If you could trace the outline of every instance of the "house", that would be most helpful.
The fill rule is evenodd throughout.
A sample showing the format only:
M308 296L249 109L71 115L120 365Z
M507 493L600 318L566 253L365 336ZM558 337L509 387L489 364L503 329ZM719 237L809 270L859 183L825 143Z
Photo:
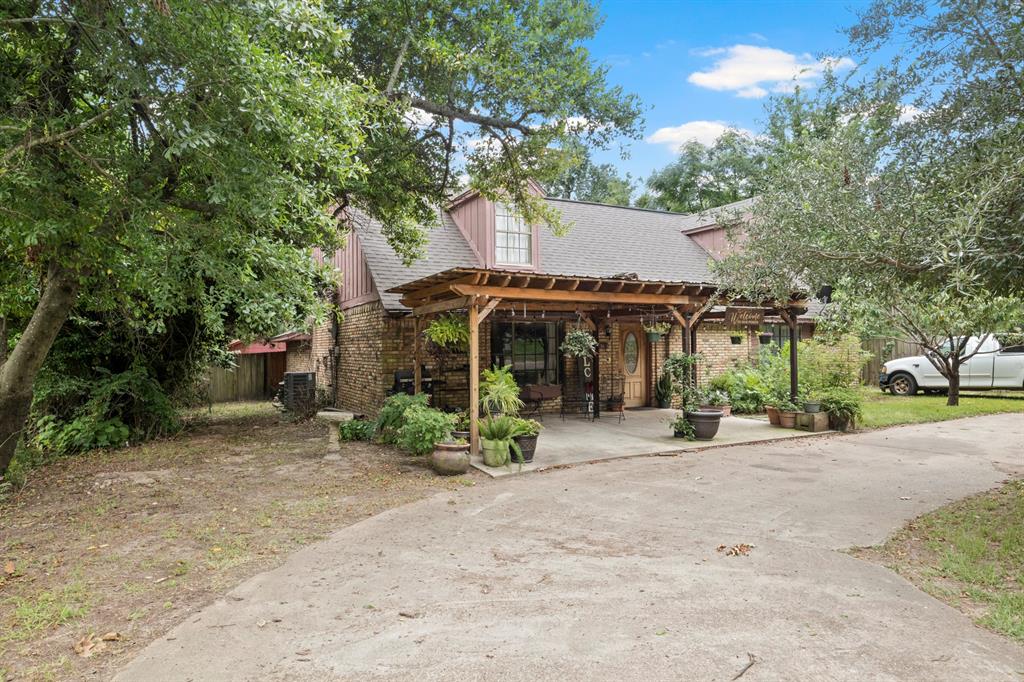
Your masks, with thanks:
M351 231L346 247L329 258L340 274L338 301L343 317L313 330L301 371L316 371L319 390L327 390L336 406L372 416L398 384L428 386L436 406L455 408L470 407L480 367L511 364L520 386L543 387L543 410L598 413L617 398L628 408L653 405L655 380L667 355L688 348L704 353L710 374L756 357L768 331L775 342L813 332L813 317L803 308L764 309L752 306L738 326L734 308L709 307L718 299L709 260L723 252L726 224L749 213L750 199L703 214L681 214L544 197L539 185L531 188L573 225L566 236L554 236L548 229L526 224L507 207L471 191L460 195L440 213L440 224L430 231L424 258L406 267L385 240L378 223L357 212L348 215ZM420 339L427 317L448 311L467 311L474 336L469 353L439 361L424 350ZM564 333L575 326L587 326L600 342L594 368L582 369L558 351ZM649 341L642 326L657 321L671 324L670 333L656 341Z

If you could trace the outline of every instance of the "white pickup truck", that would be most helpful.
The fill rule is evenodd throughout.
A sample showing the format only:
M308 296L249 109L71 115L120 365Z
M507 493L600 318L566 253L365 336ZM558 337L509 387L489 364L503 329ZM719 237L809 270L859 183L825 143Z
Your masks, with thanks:
M960 366L961 389L974 390L997 389L1015 389L1024 390L1024 344L1005 347L992 335L986 337L977 353ZM920 390L931 392L940 392L948 390L948 382L926 356L914 356L887 361L882 367L878 383L883 392L888 389L894 395L914 395ZM965 355L969 355L979 344L979 337L970 337L965 350Z

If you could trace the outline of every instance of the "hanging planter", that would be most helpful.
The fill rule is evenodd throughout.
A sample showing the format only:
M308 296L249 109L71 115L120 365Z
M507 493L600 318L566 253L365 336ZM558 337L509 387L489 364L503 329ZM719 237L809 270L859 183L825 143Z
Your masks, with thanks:
M734 334L730 335L731 345L741 345L743 338L741 334Z
M593 335L588 331L581 329L574 329L567 332L561 345L560 349L566 357L593 357L597 342Z
M652 342L656 342L660 340L660 338L668 333L670 329L670 325L665 322L654 322L650 324L644 324L643 328L646 334L648 341Z
M758 337L760 345L766 345L772 342L773 335L771 332L761 332Z

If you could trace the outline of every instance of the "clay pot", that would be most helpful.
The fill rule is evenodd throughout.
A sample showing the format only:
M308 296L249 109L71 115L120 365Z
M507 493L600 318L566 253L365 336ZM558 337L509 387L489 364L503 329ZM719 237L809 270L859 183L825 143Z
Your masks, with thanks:
M469 444L444 443L436 443L430 458L431 467L440 475L456 475L466 473L470 465Z
M765 408L770 424L776 426L780 425L780 414L778 409L772 406L766 406Z
M795 428L796 418L797 412L779 411L779 425L784 428Z

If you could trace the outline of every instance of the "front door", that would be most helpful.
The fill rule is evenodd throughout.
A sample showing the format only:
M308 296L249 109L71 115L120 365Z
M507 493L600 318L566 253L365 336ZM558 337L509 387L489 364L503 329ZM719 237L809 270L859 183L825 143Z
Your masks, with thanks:
M624 395L624 406L628 408L647 405L647 369L645 339L640 325L632 325L622 325L620 333L620 358L623 375Z

